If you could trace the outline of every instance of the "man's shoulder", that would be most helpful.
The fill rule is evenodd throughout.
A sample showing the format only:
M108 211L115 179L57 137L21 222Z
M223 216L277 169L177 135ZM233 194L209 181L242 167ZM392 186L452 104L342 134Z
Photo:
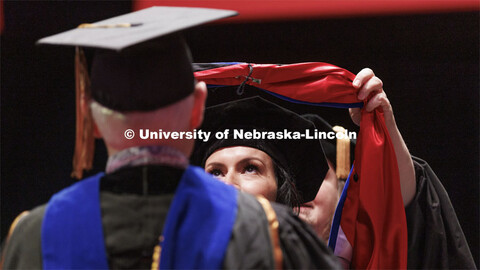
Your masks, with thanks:
M32 211L24 212L18 217L16 224L12 224L11 233L11 238L18 235L22 235L35 233L35 231L40 230L47 204L42 205L38 206L31 210Z
M45 212L46 206L45 204L37 207L25 214L22 213L12 225L9 236L6 241L3 253L3 267L6 269L36 269L41 268L42 263L41 256L41 230L43 219Z

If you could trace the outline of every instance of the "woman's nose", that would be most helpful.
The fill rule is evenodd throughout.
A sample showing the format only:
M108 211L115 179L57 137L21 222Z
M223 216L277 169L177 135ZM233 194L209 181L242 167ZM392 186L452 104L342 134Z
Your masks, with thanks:
M231 185L240 190L241 189L240 182L237 175L234 173L227 173L223 179L221 180L227 184Z

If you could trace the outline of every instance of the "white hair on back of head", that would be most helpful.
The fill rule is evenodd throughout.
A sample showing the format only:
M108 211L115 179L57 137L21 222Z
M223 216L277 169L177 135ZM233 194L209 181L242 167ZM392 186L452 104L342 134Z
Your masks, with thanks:
M124 134L126 129L131 129L137 132L141 129L148 129L151 131L157 131L160 129L163 131L188 131L190 128L190 118L194 100L193 95L190 95L185 98L177 102L156 110L144 112L140 111L130 112L120 112L112 110L94 101L89 104L92 112L93 118L102 137L107 145L114 148L119 149L138 145L155 144L155 142L141 142L137 135L135 139L126 139Z

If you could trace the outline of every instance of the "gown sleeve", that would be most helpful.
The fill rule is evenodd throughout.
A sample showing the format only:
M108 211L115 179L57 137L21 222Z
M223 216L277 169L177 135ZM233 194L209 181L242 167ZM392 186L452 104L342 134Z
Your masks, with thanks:
M474 261L462 229L460 225L448 195L442 184L428 164L423 160L413 157L417 184L417 191L414 199L405 209L407 218L408 236L408 269L476 269Z

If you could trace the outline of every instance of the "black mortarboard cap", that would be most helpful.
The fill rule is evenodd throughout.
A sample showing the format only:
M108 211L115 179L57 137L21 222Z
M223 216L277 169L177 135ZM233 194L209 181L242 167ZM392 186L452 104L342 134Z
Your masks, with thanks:
M292 176L295 185L300 194L301 203L313 200L328 170L328 166L319 140L311 139L233 139L233 129L242 130L246 132L255 130L259 132L265 131L282 132L286 130L292 132L298 131L304 134L308 128L313 135L314 127L313 123L292 112L259 97L254 97L208 107L205 112L204 123L200 129L212 132L212 138L217 131L230 130L229 138L220 140L212 139L206 142L197 140L191 162L197 165L204 166L206 159L217 149L233 146L246 146L256 148L265 152L273 159L275 163L283 168Z
M76 86L77 127L72 176L81 179L84 170L92 167L94 148L92 113L81 105L83 98L92 98L104 106L113 110L122 112L143 111L151 111L174 103L186 97L193 92L195 82L191 65L192 61L188 47L178 32L204 23L236 15L236 11L199 8L171 7L153 7L90 24L81 24L78 28L41 39L36 43L77 47L75 60ZM85 55L79 47L93 49L93 57L89 73Z
M92 97L102 105L117 111L150 111L171 104L185 97L193 92L194 80L189 50L183 39L178 32L198 25L219 19L236 15L236 11L201 8L168 7L153 7L90 24L82 24L79 28L41 39L37 43L70 46L75 46L95 49L90 71Z

